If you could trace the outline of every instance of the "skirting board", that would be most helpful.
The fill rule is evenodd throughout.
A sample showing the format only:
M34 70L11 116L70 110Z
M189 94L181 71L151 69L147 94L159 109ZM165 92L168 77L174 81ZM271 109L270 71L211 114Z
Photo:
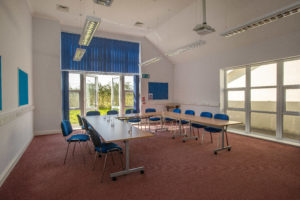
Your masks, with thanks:
M15 166L18 162L20 158L21 158L25 151L27 149L33 138L33 136L32 136L28 143L26 143L17 155L12 159L10 163L5 169L0 176L0 188L4 182L14 168Z
M43 131L35 131L34 134L35 136L44 135L48 135L62 133L61 130L47 130Z

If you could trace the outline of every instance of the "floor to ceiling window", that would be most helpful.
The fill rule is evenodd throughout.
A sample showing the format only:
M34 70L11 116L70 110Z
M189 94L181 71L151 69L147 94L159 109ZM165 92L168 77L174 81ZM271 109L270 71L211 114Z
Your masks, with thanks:
M230 68L224 69L224 90L222 90L224 98L223 106L225 111L230 117L230 119L242 122L243 125L233 126L232 130L241 131L250 134L258 134L279 139L300 140L300 78L299 74L300 68L300 58L293 58L291 59L281 59L276 61Z

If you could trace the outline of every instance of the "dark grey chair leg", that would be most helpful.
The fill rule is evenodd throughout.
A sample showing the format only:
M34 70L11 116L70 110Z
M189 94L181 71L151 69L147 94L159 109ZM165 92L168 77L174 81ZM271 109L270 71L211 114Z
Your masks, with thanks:
M74 156L75 149L76 147L76 143L78 142L74 142L73 152L72 155Z
M227 133L227 131L225 131L226 138L227 146L229 146L228 138Z
M66 161L68 153L70 143L68 142L67 150L65 156L64 161L64 165L66 162Z
M112 151L111 156L113 165L115 165L114 158L113 157L113 153Z
M211 139L211 143L213 143L212 133L210 132Z

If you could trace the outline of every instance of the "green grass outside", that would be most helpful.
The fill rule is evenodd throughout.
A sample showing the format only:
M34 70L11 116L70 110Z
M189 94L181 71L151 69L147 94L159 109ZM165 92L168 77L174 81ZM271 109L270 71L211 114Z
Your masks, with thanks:
M71 110L70 109L69 114L70 121L72 125L77 125L78 127L79 122L78 124L77 114L81 115L80 112L80 110ZM106 115L108 113L106 112L112 109L99 109L100 114L102 115Z

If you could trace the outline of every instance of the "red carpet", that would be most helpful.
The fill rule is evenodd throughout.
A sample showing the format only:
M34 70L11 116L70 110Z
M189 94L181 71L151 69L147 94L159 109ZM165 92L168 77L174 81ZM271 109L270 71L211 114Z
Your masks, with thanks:
M130 146L131 160L131 167L145 165L145 175L137 173L121 177L114 183L109 177L109 172L120 171L120 162L115 155L116 164L112 167L112 161L108 158L108 168L106 172L104 182L100 184L100 177L102 170L103 158L99 158L95 171L91 171L93 155L89 155L85 148L77 149L75 156L69 155L66 165L62 165L67 145L61 135L40 136L35 138L3 185L0 190L0 200L19 199L23 200L46 199L116 199L120 200L167 199L240 199L282 199L287 200L300 199L300 148L293 147L237 135L229 134L230 143L232 147L232 152L222 151L217 155L213 155L213 150L216 146L216 141L213 145L209 143L208 133L202 146L199 141L189 141L183 144L179 138L172 140L169 133L159 133L153 138L132 141ZM85 155L86 163L84 164L82 155Z

